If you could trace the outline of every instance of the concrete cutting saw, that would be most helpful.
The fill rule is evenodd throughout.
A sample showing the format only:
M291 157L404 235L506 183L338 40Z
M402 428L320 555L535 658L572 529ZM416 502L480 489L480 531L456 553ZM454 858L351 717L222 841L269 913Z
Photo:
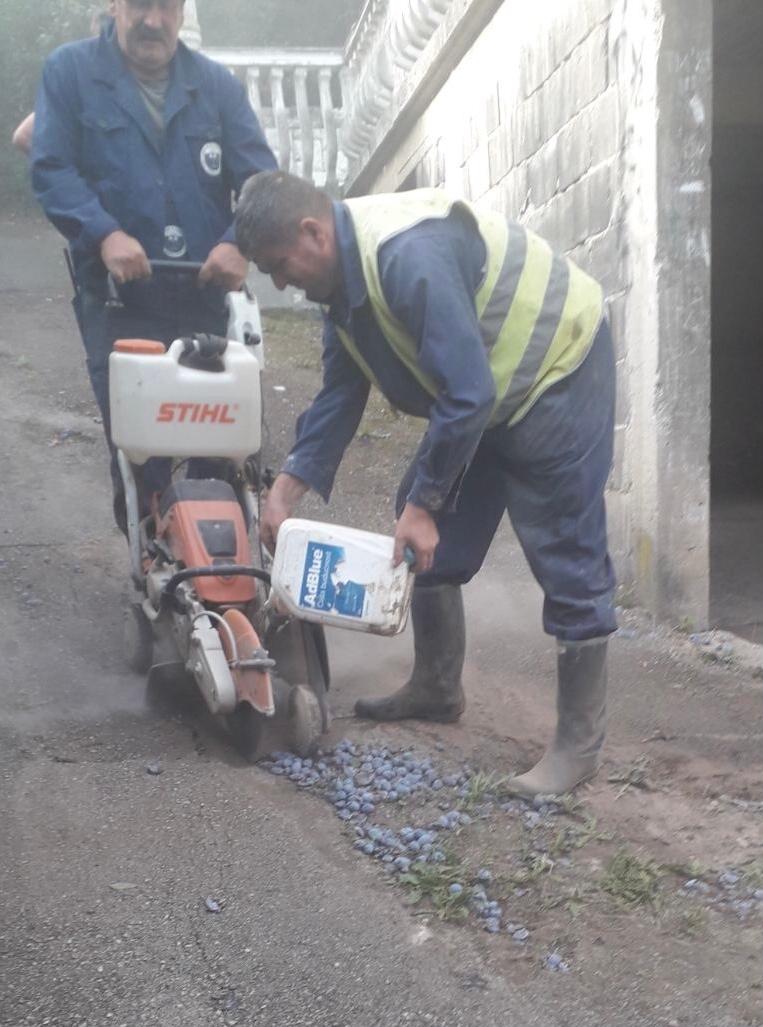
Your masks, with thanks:
M253 761L260 755L264 725L272 719L286 728L288 745L298 754L309 755L329 726L329 666L323 627L288 615L271 598L270 561L258 538L259 496L268 483L260 465L263 427L261 381L264 353L260 313L256 300L247 290L227 295L228 325L227 338L201 334L176 340L169 346L143 339L122 339L115 344L109 363L111 428L125 491L132 594L126 612L124 637L128 665L154 682L178 672L192 676L212 713L223 717L242 756ZM145 497L138 483L148 459L164 457L175 461L172 480L162 492ZM198 274L200 264L153 261L153 273Z

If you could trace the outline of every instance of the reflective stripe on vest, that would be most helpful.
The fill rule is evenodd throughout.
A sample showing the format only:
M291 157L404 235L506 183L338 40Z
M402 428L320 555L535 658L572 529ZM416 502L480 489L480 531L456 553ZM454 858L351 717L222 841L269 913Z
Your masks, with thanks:
M432 396L437 397L437 385L418 367L416 343L391 311L384 296L377 257L384 242L428 219L448 216L455 206L472 217L486 245L487 257L483 280L474 298L481 334L496 387L496 400L489 424L517 423L544 390L576 369L586 356L603 316L602 287L567 259L554 254L546 242L526 228L496 212L480 211L435 189L424 189L391 195L379 194L345 201L353 222L367 288L374 315L387 342L420 385ZM337 326L339 337L366 377L378 388L378 381L348 332Z

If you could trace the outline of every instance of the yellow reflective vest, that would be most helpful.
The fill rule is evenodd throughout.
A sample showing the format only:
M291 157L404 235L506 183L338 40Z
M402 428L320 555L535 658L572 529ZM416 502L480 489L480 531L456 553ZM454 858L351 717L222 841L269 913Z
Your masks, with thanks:
M483 279L474 298L481 333L496 387L496 399L489 425L518 422L544 390L568 375L583 362L603 318L603 296L601 286L565 257L554 254L549 245L528 229L498 213L480 210L437 189L421 189L398 194L380 194L345 200L353 223L370 302L376 319L389 345L430 396L437 397L437 385L418 367L416 343L390 309L383 294L378 258L382 244L428 218L447 217L455 207L470 213L488 251ZM349 333L337 325L338 337L368 379L379 385Z

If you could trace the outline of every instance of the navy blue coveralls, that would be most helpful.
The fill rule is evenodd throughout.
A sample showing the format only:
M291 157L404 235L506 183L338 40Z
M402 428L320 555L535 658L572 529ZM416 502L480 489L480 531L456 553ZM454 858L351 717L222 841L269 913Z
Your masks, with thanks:
M323 388L297 424L297 441L282 469L301 479L328 500L342 455L357 430L369 394L370 384L339 340L334 324L347 327L391 404L405 413L429 420L427 431L398 492L398 514L407 500L433 513L441 537L430 573L417 575L416 588L441 583L464 584L480 569L504 512L508 514L533 573L544 592L544 629L564 642L605 636L615 630L613 567L608 553L604 492L612 462L615 388L614 355L608 324L604 321L584 362L570 376L545 391L518 425L487 428L496 393L475 311L474 296L484 273L486 248L473 222L456 210L446 219L428 219L385 242L378 255L382 286L388 306L417 342L420 368L438 383L440 393L434 401L392 351L371 311L352 222L346 207L336 203L334 209L343 286L324 313Z
M121 230L138 239L149 258L204 262L218 242L235 242L231 199L251 174L278 166L240 83L222 66L179 44L169 69L164 134L156 128L118 44L112 23L99 37L69 44L55 51L46 62L36 104L32 162L32 187L48 218L69 241L76 277L75 311L85 347L90 378L109 440L108 360L115 338L143 337L168 343L178 336L200 331L225 334L224 293L217 287L198 288L193 276L163 273L119 288L122 309L106 307L106 272L99 255L100 242L113 231ZM167 473L155 466L160 479Z

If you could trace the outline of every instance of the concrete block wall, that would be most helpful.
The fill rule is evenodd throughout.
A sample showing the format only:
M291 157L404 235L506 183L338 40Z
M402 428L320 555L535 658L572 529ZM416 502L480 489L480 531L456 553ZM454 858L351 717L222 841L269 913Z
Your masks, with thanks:
M531 5L506 0L466 55L375 186L375 190L431 185L443 186L474 201L500 209L531 227L602 282L609 301L617 339L619 374L616 461L611 480L612 547L621 578L628 579L633 572L628 514L629 475L626 458L631 406L624 340L627 264L620 182L622 147L617 71L612 55L610 24L615 0L557 0Z
M625 595L665 619L699 628L707 625L709 566L709 388L710 314L709 235L711 70L712 37L711 0L460 0L452 0L453 16L416 64L416 87L402 90L377 137L373 155L358 181L359 191L374 192L433 185L501 210L536 230L604 284L619 362L615 456L608 497L611 547ZM469 40L454 58L452 42L459 37Z
M610 303L616 305L615 327L618 337L618 402L614 469L611 477L609 506L612 546L621 579L632 574L627 516L629 484L626 460L626 444L630 415L629 380L625 365L623 313L627 286L623 228L618 179L621 160L621 133L618 114L618 94L608 40L613 0L586 0L580 3L540 5L533 21L525 19L519 58L519 74L499 79L487 100L485 122L489 186L484 195L485 201L520 219L602 282ZM479 146L465 160L465 185L475 200L471 185L481 180L474 167L482 159ZM517 11L507 4L502 17L511 19Z

